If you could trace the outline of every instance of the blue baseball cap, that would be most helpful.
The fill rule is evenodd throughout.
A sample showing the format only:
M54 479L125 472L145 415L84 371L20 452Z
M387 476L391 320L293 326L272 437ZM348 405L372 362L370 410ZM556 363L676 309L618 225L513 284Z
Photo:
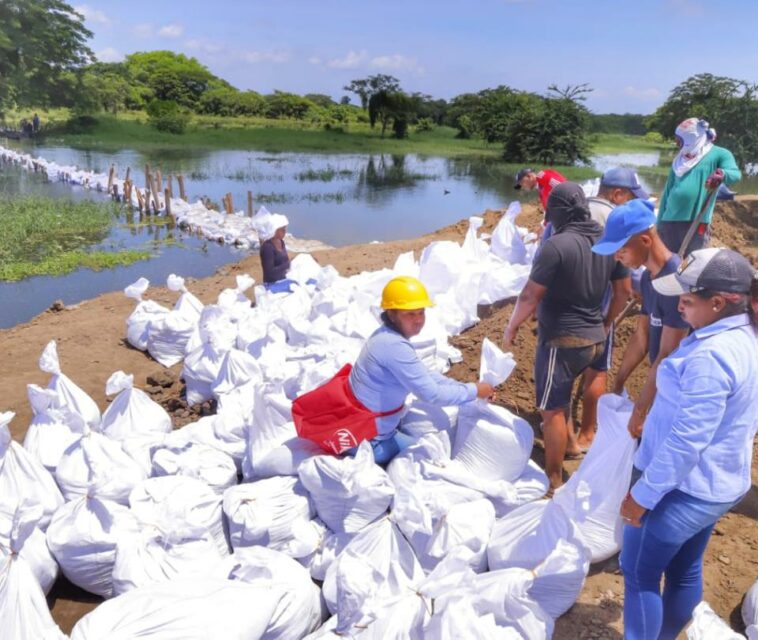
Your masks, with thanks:
M605 172L601 178L600 187L608 187L625 188L630 190L636 198L647 200L650 195L643 189L635 171L629 168L623 167L616 167Z
M635 235L646 231L656 224L656 218L653 203L648 200L635 199L613 209L607 219L603 237L592 247L592 251L601 255L611 255L620 249Z

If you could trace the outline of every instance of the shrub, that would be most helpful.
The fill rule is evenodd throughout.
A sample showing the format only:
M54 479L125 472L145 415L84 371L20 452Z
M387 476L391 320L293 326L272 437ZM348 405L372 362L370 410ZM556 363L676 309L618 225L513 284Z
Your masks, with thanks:
M420 133L432 131L434 128L434 119L427 117L423 117L418 120L416 127L416 132Z
M176 102L165 100L153 100L147 105L148 122L158 130L181 135L184 131L189 121L189 113L180 107Z
M649 131L644 136L645 141L659 144L664 142L664 138L659 132L655 131Z

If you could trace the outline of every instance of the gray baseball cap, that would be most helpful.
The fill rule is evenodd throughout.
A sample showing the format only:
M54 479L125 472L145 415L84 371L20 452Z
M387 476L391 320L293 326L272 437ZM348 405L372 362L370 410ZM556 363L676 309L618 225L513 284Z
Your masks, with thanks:
M746 294L750 292L753 279L756 277L756 271L745 257L735 251L724 248L707 248L694 251L682 262L675 273L652 280L653 288L662 295L673 296L705 290L721 292Z

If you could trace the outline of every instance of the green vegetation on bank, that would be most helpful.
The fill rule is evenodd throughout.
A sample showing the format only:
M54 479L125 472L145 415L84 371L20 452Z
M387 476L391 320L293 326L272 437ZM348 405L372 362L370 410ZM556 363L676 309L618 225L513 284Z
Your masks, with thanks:
M99 270L132 263L150 257L149 252L139 251L86 251L85 247L101 241L105 238L116 214L115 205L87 201L77 202L37 196L13 197L0 193L0 222L4 228L0 238L0 280L13 281L35 275L57 275L73 271L81 267Z

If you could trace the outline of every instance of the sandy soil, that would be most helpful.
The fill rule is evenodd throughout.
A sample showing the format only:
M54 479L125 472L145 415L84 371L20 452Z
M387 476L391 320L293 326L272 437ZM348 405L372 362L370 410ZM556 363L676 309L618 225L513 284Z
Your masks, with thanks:
M47 341L56 338L63 370L97 401L102 409L106 408L105 381L116 368L135 375L135 384L147 390L172 413L176 428L214 411L213 405L187 407L181 396L180 365L167 372L146 354L133 349L124 341L125 321L135 304L118 291L57 311L47 311L29 322L0 332L0 346L5 374L0 379L1 409L17 412L10 429L14 438L21 441L32 416L25 394L27 383L47 384L47 375L39 371L37 361ZM716 611L740 631L742 627L739 609L743 595L758 575L758 454L753 461L753 486L743 502L719 523L705 556L705 597ZM577 604L556 623L555 639L622 638L623 585L616 557L593 567ZM398 254L413 250L417 254L431 241L445 239L461 241L468 225L465 220L423 237L380 244L352 246L314 253L322 264L332 263L343 275L392 265ZM732 203L720 203L716 217L713 244L737 248L758 263L758 197L743 197ZM534 327L523 327L513 348L519 365L499 394L499 401L535 425L539 422L534 411L532 366L535 344ZM452 368L451 375L465 381L476 380L481 341L485 335L498 342L512 308L512 301L481 312L482 322L452 341L464 353L464 360ZM79 618L96 606L100 600L60 579L48 598L55 619L67 634ZM237 263L220 269L214 276L189 282L187 287L205 303L213 302L222 288L235 286L234 276L245 272L260 280L260 262L254 254ZM625 344L633 330L633 318L629 318L618 329L614 368L618 365ZM149 289L149 297L170 306L178 295L165 289ZM527 205L518 223L532 227L537 221L537 211ZM484 231L492 230L502 212L486 211ZM631 392L638 390L646 372L641 367L629 383ZM533 457L541 463L543 453L538 439ZM566 462L566 470L570 474L579 463Z

